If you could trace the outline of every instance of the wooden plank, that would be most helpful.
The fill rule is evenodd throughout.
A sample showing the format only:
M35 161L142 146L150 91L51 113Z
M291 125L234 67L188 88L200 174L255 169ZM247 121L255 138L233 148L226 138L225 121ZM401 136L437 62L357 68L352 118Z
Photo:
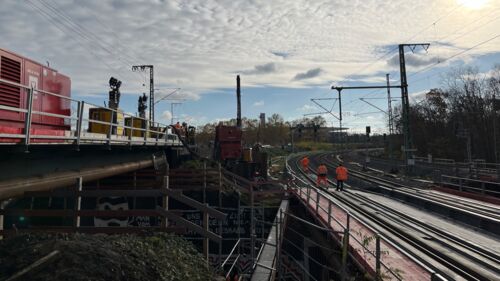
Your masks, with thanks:
M157 207L157 211L161 213L170 220L171 220L180 225L186 227L186 228L195 232L216 242L219 243L222 241L222 237L212 232L208 231L207 231L202 227L187 220L182 217L170 212L165 211L161 207Z
M33 274L47 264L52 261L56 260L60 256L60 252L58 250L54 250L54 251L36 261L27 267L19 271L9 278L4 281L12 281L19 280L23 278L23 280L25 276L29 274Z
M166 195L171 197L183 203L199 210L207 213L211 216L218 219L225 219L227 215L226 214L208 206L195 200L183 195L182 191L167 189L162 189L162 192Z

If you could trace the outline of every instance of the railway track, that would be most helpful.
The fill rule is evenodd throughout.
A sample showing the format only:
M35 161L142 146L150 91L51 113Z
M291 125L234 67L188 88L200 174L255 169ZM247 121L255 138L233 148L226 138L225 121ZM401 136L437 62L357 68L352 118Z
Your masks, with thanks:
M478 203L478 201L460 197L452 195L432 193L425 189L412 187L405 184L399 183L392 180L386 179L372 175L350 168L349 173L352 176L378 186L380 188L386 189L387 193L392 192L396 192L400 193L400 196L406 196L418 198L423 201L439 204L442 207L455 210L459 213L467 213L468 216L472 217L476 217L491 225L496 225L496 227L485 229L492 233L498 235L500 234L500 207L493 204L485 203ZM333 170L336 165L341 161L337 156L335 160L332 160L332 154L318 154L317 158L319 162L323 162Z
M421 262L451 280L500 280L500 256L496 253L472 243L443 230L427 225L408 215L392 209L362 195L350 192L334 193L327 190L315 188L320 192L334 200L338 201L364 219L366 223L384 234L409 252L414 254ZM296 159L292 159L290 165L296 175L309 181L314 184L314 179L300 169Z

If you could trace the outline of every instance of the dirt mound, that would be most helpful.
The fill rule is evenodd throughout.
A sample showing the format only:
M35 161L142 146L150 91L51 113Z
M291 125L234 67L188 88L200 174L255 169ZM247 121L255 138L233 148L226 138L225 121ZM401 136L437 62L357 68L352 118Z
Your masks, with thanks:
M205 261L189 242L177 236L166 234L153 234L145 236L127 235L108 235L100 234L96 235L74 234L24 234L12 238L0 241L0 280L5 280L40 260L45 261L39 266L34 268L17 280L43 281L41 280L62 281L70 280L77 281L110 281L114 280L127 281L172 280L213 280L214 276L210 268L207 268ZM42 258L52 257L46 261Z

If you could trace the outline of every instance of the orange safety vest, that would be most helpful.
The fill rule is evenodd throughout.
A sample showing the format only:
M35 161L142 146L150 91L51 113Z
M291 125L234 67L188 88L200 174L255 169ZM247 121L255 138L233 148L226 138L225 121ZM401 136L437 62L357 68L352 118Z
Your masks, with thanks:
M308 166L310 161L309 160L309 159L305 157L305 159L304 157L301 161L301 163L303 167L307 167Z
M337 181L338 180L344 181L347 180L348 176L348 172L346 168L342 166L340 166L336 168Z
M327 167L324 165L320 165L317 169L317 175L320 176L326 176L327 174Z

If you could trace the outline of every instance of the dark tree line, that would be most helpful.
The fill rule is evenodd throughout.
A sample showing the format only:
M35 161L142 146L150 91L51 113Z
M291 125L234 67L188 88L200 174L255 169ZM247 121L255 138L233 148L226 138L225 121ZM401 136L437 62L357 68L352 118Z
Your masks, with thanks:
M305 118L289 121L285 121L281 115L275 113L268 117L265 123L265 126L261 126L259 119L242 118L243 136L244 142L247 144L252 144L259 143L279 146L288 144L291 140L291 128L297 127L300 124L306 127L310 127L314 125L322 127L326 126L326 120L321 116L316 116L313 118ZM215 127L220 123L231 126L236 126L236 119L230 119L230 120L218 122L208 123L197 128L197 143L202 145L214 140L215 136Z
M475 68L465 68L455 69L443 78L443 89L431 89L421 101L410 105L410 116L411 128L414 146L418 149L417 155L424 156L430 153L433 157L450 158L459 161L467 160L468 156L467 149L467 142L470 137L472 159L483 159L492 163L495 159L495 131L496 135L497 149L500 141L500 118L500 106L498 101L500 97L500 64L486 74L480 74ZM401 109L399 107L396 111L396 127L398 132L402 133Z

